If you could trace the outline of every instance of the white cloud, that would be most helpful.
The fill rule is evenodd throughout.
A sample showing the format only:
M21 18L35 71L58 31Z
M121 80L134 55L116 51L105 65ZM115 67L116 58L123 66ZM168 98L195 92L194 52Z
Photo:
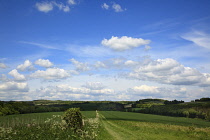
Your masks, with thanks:
M104 88L105 86L100 82L87 82L86 84L81 87L83 87L93 90L100 90Z
M17 68L18 70L23 71L30 70L28 71L34 70L34 68L32 64L29 60L27 60L23 63L25 64L18 65Z
M108 6L105 2L101 7L104 9L108 10L109 8L109 4Z
M0 81L7 81L8 79L6 75L5 74L1 74L0 77Z
M37 59L39 60L35 61L35 64L43 67L48 68L53 66L53 63L51 62L47 59L46 60L44 59Z
M60 11L61 10L65 12L69 12L70 11L70 7L68 5L64 5L62 2L58 3L55 1L51 1L47 2L37 2L36 5L37 10L40 10L38 11L43 12L48 13L48 12L53 10L55 8L53 7L57 7ZM66 2L70 5L72 5L76 4L74 0L69 0Z
M142 63L133 69L133 71L128 74L128 77L145 81L155 81L159 83L169 84L176 85L189 85L206 86L210 86L208 79L209 75L210 74L205 74L201 73L197 70L193 68L183 66L175 60L173 59L168 58L166 59L160 59L147 61L147 63Z
M42 2L40 3L36 3L36 7L39 11L47 13L48 12L53 10L53 6L52 2Z
M69 6L64 6L63 9L64 12L69 12L70 10Z
M157 94L159 91L158 87L154 86L142 85L140 86L136 86L132 88L129 89L130 94L131 93L138 94Z
M99 61L97 61L94 66L96 68L106 68L106 66L103 62Z
M116 51L123 51L137 47L144 45L146 45L150 43L150 40L145 40L141 38L135 38L124 36L123 36L120 38L112 36L112 38L108 40L109 39L103 39L101 43L102 45L110 48Z
M132 88L129 88L127 91L128 94L138 97L139 99L142 98L158 98L171 99L169 100L175 99L179 99L188 98L189 101L189 98L187 94L187 89L184 87L181 88L177 87L170 88L166 87L151 86L147 85L139 85L141 86L136 86Z
M8 67L3 63L0 63L0 68L4 69Z
M58 3L54 1L50 2L55 6L59 8L59 10L63 10L65 12L69 12L70 10L69 6L65 5L62 3Z
M0 94L2 90L3 93L4 91L5 93L5 91L9 93L9 91L24 92L28 92L29 88L28 89L28 84L26 83L20 83L12 81L11 82L7 82L0 84Z
M209 49L210 49L210 35L201 31L195 31L187 33L182 36L181 37L186 40L191 41L197 45L201 47L203 47Z
M22 43L36 46L41 48L48 49L63 50L57 47L45 44L42 44L34 42L20 41L20 43Z
M68 100L66 99L75 100L103 100L105 96L106 97L109 97L115 95L115 91L112 89L91 89L83 87L73 87L67 84L58 84L60 85L53 86L49 86L45 88L41 88L37 90L36 90L34 94L38 95L37 96L36 98L52 99L61 99Z
M18 72L15 68L14 70L10 71L8 74L12 76L13 76L15 81L25 81L26 80L25 76L19 73Z
M114 3L112 6L112 7L115 11L116 12L123 12L125 10L123 9L122 8L119 4Z
M68 78L70 75L66 70L57 68L50 68L46 69L46 71L38 70L30 75L32 76L30 77L37 78L42 78L48 80L52 80L61 79Z
M78 61L73 58L68 60L73 63L75 66L77 71L82 72L90 70L90 69L87 63L83 63Z
M138 62L130 60L127 60L127 61L123 63L127 66L134 66L138 65Z
M75 5L76 4L75 0L69 0L67 1L69 5Z

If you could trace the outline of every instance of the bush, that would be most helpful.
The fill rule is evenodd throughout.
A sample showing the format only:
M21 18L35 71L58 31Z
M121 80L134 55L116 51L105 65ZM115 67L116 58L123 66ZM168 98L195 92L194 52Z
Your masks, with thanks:
M67 127L69 127L75 130L76 131L77 129L81 129L83 124L82 121L82 115L79 108L72 108L68 109L64 114L63 119L66 123L67 125Z

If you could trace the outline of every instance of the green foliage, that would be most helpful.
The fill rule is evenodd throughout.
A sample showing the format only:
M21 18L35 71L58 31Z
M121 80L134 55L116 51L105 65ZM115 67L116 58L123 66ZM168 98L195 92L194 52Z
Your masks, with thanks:
M104 111L123 111L124 107L125 106L119 103L102 103L104 104L100 104L97 109L97 110Z
M170 104L176 104L183 103L185 102L181 100L181 101L176 100L168 101L167 100L163 102L165 103L163 104L167 104L165 105Z
M88 118L91 116L96 116L96 115L95 111L89 112L81 112L84 113L86 119L84 120L85 124L82 129L77 129L79 130L75 131L70 128L66 127L66 122L61 120L63 112L38 113L28 114L13 115L5 116L1 116L0 119L0 139L5 140L7 139L12 140L38 140L36 139L45 140L51 139L64 140L70 140L68 139L77 140L93 140L97 137L99 129L99 124L98 119L94 118Z
M148 108L152 106L159 105L164 105L161 103L145 103L143 104L136 104L136 107L139 108Z
M84 101L62 101L58 100L54 101L46 100L37 100L35 101L25 101L27 102L19 101L0 101L0 116L10 115L15 114L37 113L44 112L58 112L67 110L69 108L79 108L83 111L88 111L103 110L107 110L122 111L124 108L122 103L126 103L125 102L119 103L121 102L100 101L88 101L90 102Z
M208 104L195 104L189 103L191 104L176 104L164 105L160 105L152 106L148 108L145 108L138 111L141 113L156 114L160 115L173 116L180 117L197 118L203 119L210 120L210 106L209 108Z
M142 99L138 101L136 101L137 105L139 103L150 103L148 102L152 103L150 102L155 103L162 103L166 100L160 99Z
M79 108L71 108L66 111L65 112L63 117L63 121L64 119L67 125L67 127L69 127L75 130L80 129L81 129L83 124L82 121L82 115Z
M195 99L195 102L210 102L210 98L208 97L205 98Z

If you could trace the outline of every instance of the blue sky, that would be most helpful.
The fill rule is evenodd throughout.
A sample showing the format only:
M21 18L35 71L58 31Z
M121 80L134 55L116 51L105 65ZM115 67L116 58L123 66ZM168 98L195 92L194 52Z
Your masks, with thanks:
M0 0L0 100L34 100L36 99L63 100L136 100L146 98L159 98L171 100L175 99L189 101L193 99L210 96L210 14L210 0L190 0L186 1L180 0L116 0L112 1L106 0L21 0Z

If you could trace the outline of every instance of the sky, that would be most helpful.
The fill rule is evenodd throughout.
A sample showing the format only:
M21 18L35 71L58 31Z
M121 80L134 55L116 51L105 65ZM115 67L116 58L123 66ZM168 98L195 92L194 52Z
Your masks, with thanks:
M134 101L147 98L157 98L169 100L175 100L173 99L188 101L204 97L210 97L210 4L210 0L111 0L12 0L0 0L0 100L5 101L25 101L42 99L53 100L113 101L128 100Z

